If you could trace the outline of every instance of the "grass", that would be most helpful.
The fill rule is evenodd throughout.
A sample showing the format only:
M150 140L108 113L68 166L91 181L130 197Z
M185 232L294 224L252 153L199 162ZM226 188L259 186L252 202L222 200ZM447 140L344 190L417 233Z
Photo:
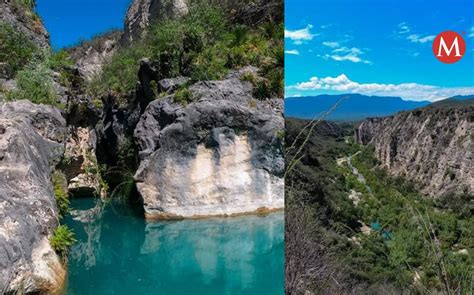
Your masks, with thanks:
M28 37L8 24L0 23L0 62L4 62L5 64L1 70L5 73L8 78L12 78L32 60L40 54L40 50L30 41Z
M358 269L362 268L366 270L363 274L372 282L390 278L400 286L407 288L411 285L416 270L420 277L420 282L413 288L434 290L441 292L464 294L469 294L473 281L472 261L471 254L455 254L461 249L474 249L474 219L470 216L462 215L455 211L443 210L435 200L423 197L416 190L414 185L402 178L391 177L383 170L377 168L373 169L375 161L372 148L362 148L362 152L354 158L354 164L367 179L367 184L372 188L373 194L369 195L365 194L360 206L364 222L369 224L375 220L379 221L383 228L392 232L391 240L383 240L380 235L366 237L361 235L361 247L355 250L351 256L355 259L351 263Z
M68 253L69 249L76 241L74 233L72 232L70 228L65 225L60 225L54 230L53 235L49 238L50 244L57 254L61 255L62 257L66 257Z
M182 88L177 91L176 92L174 96L174 101L181 104L181 105L185 106L193 100L193 96L190 90L189 89L185 87L186 88Z
M67 187L67 181L65 176L62 172L57 170L53 173L52 178L52 182L56 201L59 212L59 217L62 218L69 212L69 197Z
M54 88L53 73L57 71L60 75L58 82L64 86L70 86L73 80L72 73L69 69L73 63L67 52L62 50L56 53L36 47L33 43L26 35L7 24L0 24L0 62L4 63L0 69L5 77L17 80L17 89L6 92L6 99L11 101L25 99L38 104L47 104L62 108ZM34 5L35 2L25 1L25 5Z
M47 104L59 107L61 106L57 99L58 99L54 89L51 69L44 63L41 63L36 65L31 65L19 71L16 75L17 85L18 89L7 93L7 100L20 100L25 99L38 104Z
M13 0L12 2L16 5L23 7L30 10L33 10L36 5L36 1L34 0Z

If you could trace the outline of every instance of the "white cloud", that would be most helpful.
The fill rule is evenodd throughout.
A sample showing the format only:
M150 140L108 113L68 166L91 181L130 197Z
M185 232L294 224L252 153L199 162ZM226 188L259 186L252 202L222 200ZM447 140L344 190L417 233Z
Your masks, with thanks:
M473 25L470 29L468 36L469 37L474 37L474 27Z
M397 27L397 33L400 34L406 34L410 32L411 30L407 23L405 22L400 23Z
M434 40L436 36L434 35L429 35L421 36L420 34L412 33L412 31L408 24L405 22L401 22L403 23L398 24L395 35L399 35L396 37L401 37L406 39L414 43L425 43Z
M300 55L299 51L297 50L286 50L285 52L286 54L295 55Z
M359 48L351 47L353 48L343 47L333 49L332 54L327 54L323 57L327 59L330 58L337 61L350 61L356 63L363 63L370 64L371 62L362 58L361 55L364 54Z
M336 48L340 46L338 42L334 42L326 41L321 43L324 44L322 45L332 48Z
M334 91L346 93L358 93L368 95L391 96L398 96L408 100L421 101L425 100L430 101L435 101L458 95L467 95L474 94L474 87L443 87L413 83L390 84L368 83L360 83L350 80L344 73L336 77L324 77L326 78L313 77L308 81L299 83L287 87L288 90L294 89L302 91L319 90Z
M425 43L434 40L436 36L434 35L429 35L422 37L420 35L416 34L412 34L408 36L407 35L407 40L410 40L411 42L418 43Z
M284 32L285 38L291 39L294 43L295 45L299 45L303 44L303 41L309 41L313 39L316 35L316 34L311 33L311 29L314 27L311 25L307 25L306 28L297 30L285 30Z

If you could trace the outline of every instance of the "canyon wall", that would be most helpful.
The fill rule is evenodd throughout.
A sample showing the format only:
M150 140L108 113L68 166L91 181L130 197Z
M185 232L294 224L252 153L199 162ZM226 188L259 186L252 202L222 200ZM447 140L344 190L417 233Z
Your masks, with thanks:
M438 197L446 195L474 194L474 105L467 103L454 106L432 106L408 112L403 112L396 115L384 118L374 118L363 121L356 130L356 140L362 144L372 144L375 148L375 155L381 161L381 165L387 168L393 175L404 176L418 184L422 192L431 196Z
M58 213L53 188L51 182L51 171L61 158L64 151L64 144L66 131L65 122L58 110L50 106L36 105L28 101L17 101L10 103L0 103L0 259L0 292L22 289L26 292L51 292L60 288L65 277L65 271L59 258L51 247L48 239L58 224Z

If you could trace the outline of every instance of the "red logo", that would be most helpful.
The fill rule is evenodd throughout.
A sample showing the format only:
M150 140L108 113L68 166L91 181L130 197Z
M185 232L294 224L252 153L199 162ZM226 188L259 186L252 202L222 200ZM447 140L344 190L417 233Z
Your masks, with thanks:
M446 31L439 34L434 40L432 49L435 56L440 62L451 64L457 62L464 56L466 49L466 45L463 37L459 34L453 31Z

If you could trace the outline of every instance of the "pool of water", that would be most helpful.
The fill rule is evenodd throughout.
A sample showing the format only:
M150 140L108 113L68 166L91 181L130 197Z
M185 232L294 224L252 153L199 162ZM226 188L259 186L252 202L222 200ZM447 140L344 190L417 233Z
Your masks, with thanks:
M74 230L78 242L72 247L68 257L68 279L66 288L67 294L246 294L284 294L284 222L283 213L275 213L264 217L254 216L245 216L233 218L219 218L196 220L145 222L141 213L130 209L130 205L125 205L118 202L105 205L92 198L72 200L71 205L73 212L65 220L66 224Z

